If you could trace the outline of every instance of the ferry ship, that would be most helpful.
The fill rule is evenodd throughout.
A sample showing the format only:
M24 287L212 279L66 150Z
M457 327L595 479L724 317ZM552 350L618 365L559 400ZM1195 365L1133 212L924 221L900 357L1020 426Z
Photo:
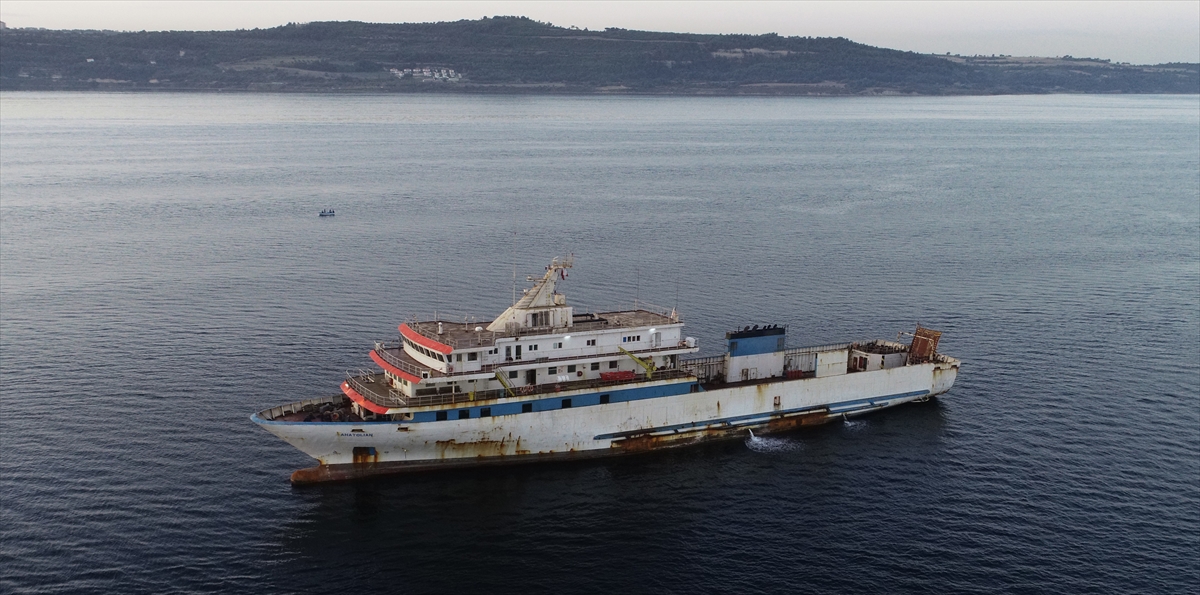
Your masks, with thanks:
M918 326L908 343L881 340L789 348L784 325L749 326L726 333L724 355L688 359L699 350L697 339L683 335L683 322L677 311L644 306L605 312L576 312L557 287L573 266L573 257L554 259L534 285L486 327L448 320L408 320L399 325L399 340L393 344L377 342L368 355L378 369L347 375L339 394L269 408L251 415L252 421L317 460L319 465L292 473L293 484L350 480L374 475L448 467L568 459L636 453L718 439L785 431L931 398L950 390L961 362L936 351L941 333Z

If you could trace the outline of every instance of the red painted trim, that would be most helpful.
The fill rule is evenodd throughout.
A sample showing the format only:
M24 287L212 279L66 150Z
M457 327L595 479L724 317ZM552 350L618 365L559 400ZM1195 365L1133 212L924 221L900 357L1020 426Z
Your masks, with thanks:
M421 378L397 368L385 360L373 349L369 354L370 358L377 364L389 372L413 383L421 383Z
M428 338L409 327L406 323L401 323L398 328L401 334L412 341L429 349L445 354L449 354L453 352L453 348L449 346Z
M373 403L362 396L345 382L341 386L343 393L353 401L364 408L377 414L386 414L389 410L389 408Z

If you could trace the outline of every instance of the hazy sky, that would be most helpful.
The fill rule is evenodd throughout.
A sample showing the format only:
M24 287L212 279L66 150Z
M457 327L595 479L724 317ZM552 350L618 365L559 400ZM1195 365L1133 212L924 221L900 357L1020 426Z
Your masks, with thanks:
M1193 0L1171 2L796 2L717 1L705 2L517 1L419 2L241 1L72 1L66 2L3 0L0 4L0 18L9 26L60 29L167 30L214 30L278 26L290 22L353 20L376 22L418 22L447 21L501 15L520 15L556 25L595 29L609 27L661 31L705 33L741 33L844 37L870 45L928 53L991 54L1092 57L1135 63L1200 62L1200 2Z

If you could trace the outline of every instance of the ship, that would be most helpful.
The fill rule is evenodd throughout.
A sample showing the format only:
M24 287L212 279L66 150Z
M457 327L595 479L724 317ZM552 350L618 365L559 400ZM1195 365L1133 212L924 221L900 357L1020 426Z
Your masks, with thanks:
M641 453L723 439L791 431L935 397L951 389L961 362L936 350L942 333L918 325L913 333L900 333L895 341L879 339L802 347L788 346L786 324L742 326L726 333L723 355L694 357L700 349L697 338L686 336L679 312L636 302L633 307L578 312L557 289L573 267L574 256L553 259L541 277L529 276L532 286L486 326L463 320L409 318L399 325L397 341L377 341L369 354L372 369L348 372L337 394L268 408L251 415L251 421L315 459L318 465L294 471L290 480L295 485L352 480L384 474L470 466L568 460Z

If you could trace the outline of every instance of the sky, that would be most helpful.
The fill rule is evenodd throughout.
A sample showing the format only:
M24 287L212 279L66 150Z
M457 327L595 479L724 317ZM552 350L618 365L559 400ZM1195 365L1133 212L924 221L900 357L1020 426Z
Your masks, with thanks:
M523 16L560 26L599 29L610 27L655 31L759 34L772 32L787 36L842 37L875 46L926 53L974 55L1057 56L1091 57L1138 64L1169 62L1200 62L1200 4L1197 0L1128 2L924 1L800 2L778 1L464 1L460 2L308 1L106 1L3 0L0 4L0 18L8 27L37 27L55 29L164 30L217 30L262 28L313 21L424 22L450 21L500 15Z

